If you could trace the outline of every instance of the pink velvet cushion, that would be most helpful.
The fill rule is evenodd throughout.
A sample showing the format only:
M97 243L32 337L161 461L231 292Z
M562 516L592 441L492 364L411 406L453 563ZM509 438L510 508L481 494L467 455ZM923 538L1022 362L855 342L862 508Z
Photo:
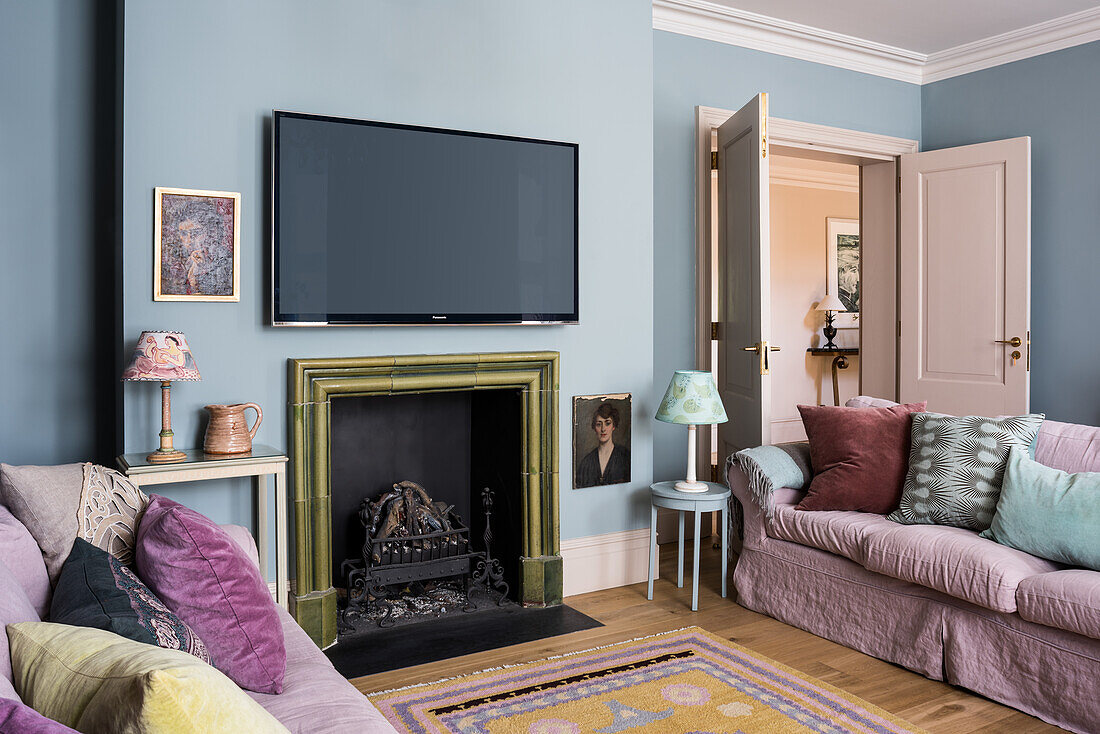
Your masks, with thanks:
M1019 614L1023 619L1045 625L1062 629L1100 640L1100 572L1088 570L1071 569L1029 577L1020 582L1016 595Z
M1060 570L1063 566L979 537L976 532L961 528L931 525L895 525L894 529L867 539L863 566L868 570L937 590L988 609L1009 613L1017 611L1017 587L1028 577Z
M264 693L281 693L286 666L286 650L275 606L258 570L241 547L222 529L205 516L162 496L153 495L138 529L135 558L138 574L171 611L178 615L207 644L212 664L243 688Z
M910 413L923 411L927 403L915 403L888 407L869 407L859 408L798 405L809 441L811 460L814 475L805 498L796 507L800 510L821 511L825 510L856 511L884 514L897 509L908 464L911 427Z

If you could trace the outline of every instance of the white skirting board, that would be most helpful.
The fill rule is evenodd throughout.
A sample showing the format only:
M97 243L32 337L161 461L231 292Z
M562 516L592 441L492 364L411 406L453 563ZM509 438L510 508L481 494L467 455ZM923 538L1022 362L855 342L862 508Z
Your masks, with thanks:
M290 579L288 585L288 610L292 615L294 611L294 596L296 592L296 579ZM273 600L277 602L276 589L276 581L266 582L268 590L271 595Z
M561 554L563 561L563 593L566 597L578 594L642 582L648 580L648 569L649 527L600 535L561 540Z

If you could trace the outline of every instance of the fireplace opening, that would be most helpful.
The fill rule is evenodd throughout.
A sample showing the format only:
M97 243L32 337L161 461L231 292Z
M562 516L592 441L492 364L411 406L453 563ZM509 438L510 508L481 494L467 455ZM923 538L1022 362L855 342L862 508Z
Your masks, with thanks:
M520 391L503 389L339 397L331 401L330 436L333 584L343 598L342 607L362 593L365 578L389 582L384 592L372 594L355 614L357 630L365 624L421 621L449 613L495 607L506 584L511 602L519 601L522 543L522 399ZM385 519L369 517L373 511L405 523L391 540L367 540L372 523L378 533ZM482 573L480 588L467 595L480 559L489 563L499 560L499 584L490 584ZM485 555L486 512L483 489L491 492L490 532L491 559ZM387 500L384 507L363 502ZM345 623L341 634L354 632Z

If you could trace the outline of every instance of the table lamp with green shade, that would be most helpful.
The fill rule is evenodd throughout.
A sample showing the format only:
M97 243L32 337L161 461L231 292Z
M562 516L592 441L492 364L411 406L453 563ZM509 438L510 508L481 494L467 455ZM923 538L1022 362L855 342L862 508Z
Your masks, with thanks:
M660 421L688 426L688 450L687 479L675 482L675 489L682 492L698 493L707 491L707 484L696 480L696 426L722 423L728 420L712 375L709 371L679 370L674 373L656 414L655 418Z

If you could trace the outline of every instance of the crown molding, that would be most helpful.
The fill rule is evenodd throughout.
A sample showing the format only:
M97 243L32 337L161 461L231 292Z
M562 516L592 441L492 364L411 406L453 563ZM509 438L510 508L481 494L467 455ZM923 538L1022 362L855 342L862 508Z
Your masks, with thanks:
M929 83L1095 41L1100 39L1100 6L931 54L927 58L922 71L923 83Z
M1094 41L1100 40L1100 6L931 54L925 54L733 8L704 0L652 0L654 29L666 31L777 54L916 84L925 84Z
M921 83L921 68L925 55L855 37L737 9L704 0L653 0L653 28L857 71L917 84Z
M892 160L895 156L918 151L918 141L885 135L779 118L769 118L771 145L799 148L827 153L837 153L874 160ZM725 121L732 113L726 113Z

